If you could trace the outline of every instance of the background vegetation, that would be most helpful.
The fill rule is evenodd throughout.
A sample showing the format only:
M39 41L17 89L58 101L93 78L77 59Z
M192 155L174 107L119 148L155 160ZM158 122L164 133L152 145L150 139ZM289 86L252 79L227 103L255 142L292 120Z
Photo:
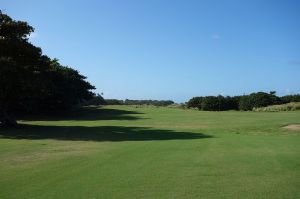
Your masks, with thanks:
M187 108L196 108L200 110L211 111L217 111L236 110L240 110L247 111L255 109L253 108L265 107L271 105L276 105L288 103L293 102L300 102L300 94L294 95L288 95L280 97L276 96L276 91L272 91L269 93L262 92L252 93L248 95L238 96L232 96L234 97L226 96L226 97L219 95L220 96L215 96L195 97L191 99L187 102Z

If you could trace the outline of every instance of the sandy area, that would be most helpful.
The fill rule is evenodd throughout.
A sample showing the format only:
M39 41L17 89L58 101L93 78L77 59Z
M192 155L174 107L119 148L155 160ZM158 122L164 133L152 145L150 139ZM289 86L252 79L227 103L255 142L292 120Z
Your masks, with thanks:
M292 124L290 125L285 126L282 128L295 131L300 131L300 124Z

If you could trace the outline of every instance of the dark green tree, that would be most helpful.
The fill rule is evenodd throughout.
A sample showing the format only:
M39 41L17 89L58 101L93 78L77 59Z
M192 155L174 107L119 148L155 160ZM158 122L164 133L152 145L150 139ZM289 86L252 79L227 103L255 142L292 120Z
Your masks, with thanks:
M281 99L282 103L296 102L300 102L300 94L296 94L294 95L290 95L282 96Z
M66 67L60 65L56 59L52 60L43 54L41 49L32 45L28 40L28 36L35 30L28 23L21 21L16 21L0 11L0 126L11 126L16 125L16 121L12 117L13 113L25 112L29 112L33 113L42 111L64 109L78 103L83 99L87 99L93 96L91 90L95 88L87 82L85 77L81 75L76 70Z
M174 104L174 102L170 100L135 100L125 99L124 104L127 105L146 105L163 106L167 106L173 104Z
M220 96L207 96L203 98L201 105L202 110L209 111L218 111L222 110L222 103L224 103L223 100L224 102L224 97Z
M190 108L199 108L197 109L201 110L201 105L203 98L204 97L194 97L190 99L187 103L187 107Z
M107 105L124 105L124 101L123 100L113 99L105 99Z
M240 98L240 102L239 103L240 110L251 110L254 108L260 107L264 107L269 105L280 104L281 102L280 98L275 95L277 93L273 91L269 92L271 93L260 92L254 93L249 94L251 95L245 95Z
M106 105L107 103L103 97L99 94L96 95L91 99L85 102L84 105L95 105L97 106L102 105Z

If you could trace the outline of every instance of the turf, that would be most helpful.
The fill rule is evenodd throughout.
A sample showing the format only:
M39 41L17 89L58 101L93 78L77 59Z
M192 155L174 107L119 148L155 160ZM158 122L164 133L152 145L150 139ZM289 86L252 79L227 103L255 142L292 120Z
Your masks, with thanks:
M300 112L238 112L234 111L220 112L205 112L193 110L184 110L172 108L139 107L131 106L106 106L101 108L91 107L65 115L33 118L29 117L20 118L20 127L16 129L0 129L0 198L102 198L270 198L274 199L295 198L300 198L300 131L287 131L282 126L300 123Z

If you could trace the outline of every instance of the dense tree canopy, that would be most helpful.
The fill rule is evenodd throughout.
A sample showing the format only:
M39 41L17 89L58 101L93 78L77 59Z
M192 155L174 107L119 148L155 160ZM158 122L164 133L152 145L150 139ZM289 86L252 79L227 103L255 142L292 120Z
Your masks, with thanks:
M102 105L106 105L107 103L105 99L99 94L98 94L94 96L93 97L93 98L83 103L85 105L95 105L97 106Z
M126 99L124 102L125 105L146 105L163 106L167 106L173 104L174 104L174 102L170 100L134 100Z
M233 110L237 110L239 105L238 104L239 98L238 96L232 97L228 97L230 96L225 97L220 95L216 96L210 96L198 97L194 97L187 102L187 107L190 108L198 108L199 110L216 111Z
M201 106L203 97L194 97L190 99L187 103L187 107L190 108L196 108L201 109Z
M288 95L281 97L281 99L284 103L295 102L300 102L300 94L297 94L293 95Z
M276 92L272 91L270 93L260 92L252 93L248 95L230 97L230 96L225 97L220 95L218 96L210 96L194 97L190 99L187 103L187 108L197 108L200 110L214 111L237 110L245 110L243 111L253 110L253 108L264 107L270 105L280 104L292 102L300 102L300 95L289 95L281 97L276 96Z
M9 125L15 122L8 116L16 112L38 112L50 110L66 109L76 104L85 99L91 98L94 94L90 91L95 88L90 83L86 81L86 77L81 75L79 72L71 68L60 65L57 59L52 60L42 53L41 49L31 44L28 40L29 35L35 30L27 22L16 21L0 11L0 125Z
M240 98L239 105L239 109L242 110L252 110L253 108L264 107L269 105L280 104L281 102L280 98L275 95L276 93L271 91L270 93L261 92L253 93L249 94L251 95L245 95Z
M167 106L173 104L174 104L174 102L170 100L136 100L126 99L123 101L124 100L112 99L105 99L106 103L106 104L111 105L146 105L163 106Z

